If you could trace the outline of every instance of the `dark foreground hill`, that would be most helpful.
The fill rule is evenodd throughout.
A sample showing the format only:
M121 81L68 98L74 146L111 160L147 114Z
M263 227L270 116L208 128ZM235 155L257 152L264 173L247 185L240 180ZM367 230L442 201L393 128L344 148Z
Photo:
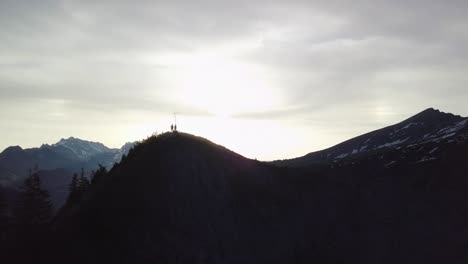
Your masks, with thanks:
M291 203L289 198L281 196L281 184L277 183L280 172L275 168L245 158L206 140L182 133L169 133L150 139L135 148L122 163L114 167L108 176L93 189L79 207L69 210L60 222L73 239L74 247L82 248L91 254L82 254L81 250L73 258L87 263L95 260L132 263L218 263L228 260L240 263L267 262L275 261L277 257L288 254L289 249L283 247L294 228L290 230L281 230L279 234L275 229L293 221L293 215L276 207L280 206L288 210L283 204ZM275 249L276 253L272 254L271 249Z
M281 168L248 159L204 139L181 133L167 133L147 140L138 146L104 178L92 186L81 203L62 211L55 221L53 234L43 250L48 263L300 263L468 263L468 231L468 145L464 142L448 145L437 159L417 163L401 161L391 167L378 162L380 156L367 156L357 162L344 162L339 165L319 164L303 168Z

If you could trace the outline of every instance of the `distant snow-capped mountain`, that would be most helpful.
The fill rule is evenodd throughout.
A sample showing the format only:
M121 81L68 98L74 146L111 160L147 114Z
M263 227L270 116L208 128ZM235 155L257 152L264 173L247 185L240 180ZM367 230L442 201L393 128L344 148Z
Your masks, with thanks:
M37 166L42 170L51 170L64 169L73 172L83 169L88 172L97 168L99 163L100 164L109 168L116 162L120 161L121 157L129 152L135 143L127 143L119 149L110 148L101 143L83 140L77 138L71 137L67 139L62 139L58 142L54 144L44 144L38 148L33 148L23 149L18 146L10 147L4 150L0 155L0 183L3 185L16 184L22 180L27 174L28 170Z
M422 161L436 159L435 155L448 144L455 144L459 141L465 141L468 137L468 118L464 118L460 116L443 112L430 108L397 124L387 127L356 137L332 147L324 150L310 153L302 157L288 160L277 161L273 162L278 165L300 167L322 162L338 162L342 160L359 158L360 157L399 149L401 153L411 152ZM418 150L416 155L415 148Z
M83 160L87 160L94 156L98 154L109 152L116 152L120 150L116 149L112 149L107 147L102 143L83 140L71 137L67 139L62 138L59 142L52 145L44 145L41 147L49 147L60 153L64 155L73 155L77 159Z

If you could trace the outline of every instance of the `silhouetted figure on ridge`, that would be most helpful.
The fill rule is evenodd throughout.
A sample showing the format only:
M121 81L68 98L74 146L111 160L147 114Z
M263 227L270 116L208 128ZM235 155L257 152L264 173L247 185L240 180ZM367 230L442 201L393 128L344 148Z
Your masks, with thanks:
M175 112L174 114L174 119L173 132L177 132L177 117Z

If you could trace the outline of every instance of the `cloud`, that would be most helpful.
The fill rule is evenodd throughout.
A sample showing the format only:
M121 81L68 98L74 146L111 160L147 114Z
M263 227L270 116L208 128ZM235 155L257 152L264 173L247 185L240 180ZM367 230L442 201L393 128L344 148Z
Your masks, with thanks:
M468 94L466 87L468 64L467 2L456 0L450 2L413 0L301 1L207 1L75 1L63 0L23 1L3 0L0 4L0 110L8 109L9 116L4 114L4 118L27 118L27 113L19 117L13 114L19 105L41 105L59 101L66 102L61 110L76 115L90 110L109 114L109 118L119 118L115 113L136 112L149 115L177 111L192 115L206 116L213 112L198 105L180 101L176 95L182 93L179 80L186 77L180 67L186 62L176 63L167 58L189 57L194 54L210 53L262 71L262 83L282 95L281 105L257 111L239 111L233 114L234 118L283 120L295 119L306 124L313 124L318 115L329 116L338 123L339 117L335 111L350 112L373 124L391 123L401 117L431 106L468 116L465 104ZM376 121L375 109L390 108L398 114ZM363 126L362 122L355 121L354 125Z

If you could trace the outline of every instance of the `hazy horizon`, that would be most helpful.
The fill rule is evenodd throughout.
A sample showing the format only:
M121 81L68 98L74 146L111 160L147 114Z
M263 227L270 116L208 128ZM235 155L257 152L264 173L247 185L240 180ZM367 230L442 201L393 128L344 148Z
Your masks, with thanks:
M0 3L0 149L10 146L35 147L71 136L101 142L110 147L119 147L126 142L143 139L154 132L169 131L173 112L179 113L178 127L181 131L205 137L247 157L265 160L296 157L331 146L358 135L399 122L429 107L468 117L467 99L468 55L466 51L468 18L468 1L373 1L365 0L349 2L335 1L199 1L146 1L78 2L65 0L21 1L6 0Z
M341 143L344 141L381 128L392 125L404 120L403 119L391 124L387 124L381 127L374 128L368 131L364 131L359 134L353 135L348 138L342 139L338 142L334 142L329 145L325 145L322 147L317 148L319 149L306 150L306 152L301 154L294 154L291 156L271 155L269 159L265 159L259 158L255 156L249 156L235 149L236 146L225 145L219 142L212 138L199 134L193 134L197 136L205 137L210 140L217 144L221 144L238 153L249 158L253 158L266 161L271 160L296 158L315 151L323 150ZM102 141L96 140L92 138L82 138L72 135L68 136L64 136L52 142L43 142L38 145L25 146L20 144L12 145L2 148L0 152L4 150L5 148L18 145L23 148L32 148L39 147L43 144L47 144L51 145L57 143L62 139L67 139L71 137L77 138L88 141L101 143L110 148L120 148L126 143L144 140L145 138L150 136L153 134L159 134L169 132L169 128L168 130L160 129L162 130L155 130L154 132L150 133L144 138L128 140L118 145L109 145ZM276 149L276 145L271 145L272 149ZM180 129L180 115L179 118L179 125L178 129ZM216 138L216 133L211 135ZM445 111L439 109L435 109L443 112ZM288 139L285 139L285 142L288 142ZM191 133L186 131L180 131L186 133L184 132ZM243 140L243 138L239 138L239 140ZM465 115L461 117L466 117Z

